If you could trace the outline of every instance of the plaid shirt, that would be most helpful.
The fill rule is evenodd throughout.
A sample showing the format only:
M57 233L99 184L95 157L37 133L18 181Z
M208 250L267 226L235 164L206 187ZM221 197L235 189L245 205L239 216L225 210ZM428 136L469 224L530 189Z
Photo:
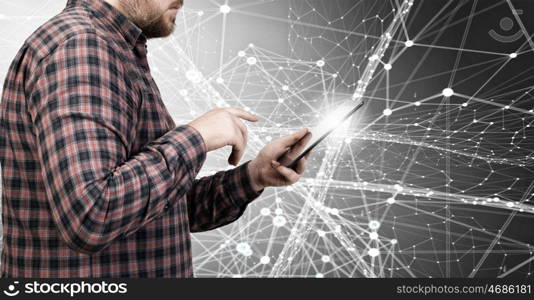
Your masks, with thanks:
M206 147L200 134L188 125L176 126L162 102L157 86L150 74L147 58L146 39L140 29L114 8L102 0L69 0L65 10L39 28L25 43L10 67L3 90L0 113L0 160L3 184L2 193L3 245L1 269L3 276L27 277L189 277L193 275L190 232L207 231L229 223L240 217L249 203L261 194L252 189L246 163L232 170L199 179L195 179L206 157Z

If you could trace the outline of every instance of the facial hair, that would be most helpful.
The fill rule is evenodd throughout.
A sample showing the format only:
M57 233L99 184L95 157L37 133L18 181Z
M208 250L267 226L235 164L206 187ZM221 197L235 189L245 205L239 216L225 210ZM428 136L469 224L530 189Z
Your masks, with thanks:
M139 27L147 38L156 38L169 36L174 31L174 17L170 22L166 20L165 14L166 10L161 9L158 5L151 0L120 0L119 3L126 17Z

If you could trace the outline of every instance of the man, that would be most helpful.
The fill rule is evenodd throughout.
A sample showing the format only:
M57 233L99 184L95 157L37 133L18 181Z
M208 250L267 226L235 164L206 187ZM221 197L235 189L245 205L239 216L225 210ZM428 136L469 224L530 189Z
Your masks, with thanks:
M181 0L69 0L65 10L42 26L28 38L9 69L3 91L0 112L0 160L3 183L2 196L3 230L2 275L21 277L193 277L190 232L206 231L228 224L241 216L248 204L259 196L265 187L290 185L296 182L306 166L304 158L294 171L282 165L291 158L309 141L310 136L305 129L270 143L252 160L232 170L199 179L195 179L209 151L226 146L234 147L228 162L236 166L243 155L247 141L247 129L243 121L256 122L257 117L237 108L213 110L187 124L176 126L163 104L147 63L146 39L171 35Z

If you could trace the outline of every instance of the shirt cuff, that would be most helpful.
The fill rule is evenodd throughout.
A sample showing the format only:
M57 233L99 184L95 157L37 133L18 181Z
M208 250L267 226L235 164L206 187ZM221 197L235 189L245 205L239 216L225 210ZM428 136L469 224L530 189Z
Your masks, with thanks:
M190 180L194 180L201 168L207 156L207 147L202 137L198 131L191 126L187 125L181 125L170 131L165 134L159 142L172 146L163 148L164 156L166 157L167 163L172 173L179 169L187 170Z
M257 192L253 189L250 176L248 170L248 164L251 162L249 161L240 166L228 171L227 175L234 184L230 185L238 188L233 189L229 188L227 189L229 197L230 197L236 206L241 207L248 204L257 198L263 193L264 189Z

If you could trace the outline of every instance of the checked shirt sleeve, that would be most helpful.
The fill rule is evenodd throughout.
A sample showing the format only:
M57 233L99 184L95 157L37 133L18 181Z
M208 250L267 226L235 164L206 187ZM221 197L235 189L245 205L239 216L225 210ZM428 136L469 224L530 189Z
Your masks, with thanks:
M97 253L115 240L133 233L164 212L166 206L179 199L192 187L195 178L206 157L206 153L201 136L188 126L179 126L146 145L138 153L130 153L131 142L135 139L136 125L138 121L137 105L126 95L131 87L126 78L120 57L107 42L91 33L83 33L70 38L61 45L43 63L43 70L30 92L30 110L46 191L51 213L62 238L70 248L83 253Z
M214 175L195 180L193 187L189 190L187 195L190 232L198 232L210 230L230 223L238 219L244 212L249 203L261 195L263 190L256 192L252 187L247 167L249 162L228 171L220 171Z

